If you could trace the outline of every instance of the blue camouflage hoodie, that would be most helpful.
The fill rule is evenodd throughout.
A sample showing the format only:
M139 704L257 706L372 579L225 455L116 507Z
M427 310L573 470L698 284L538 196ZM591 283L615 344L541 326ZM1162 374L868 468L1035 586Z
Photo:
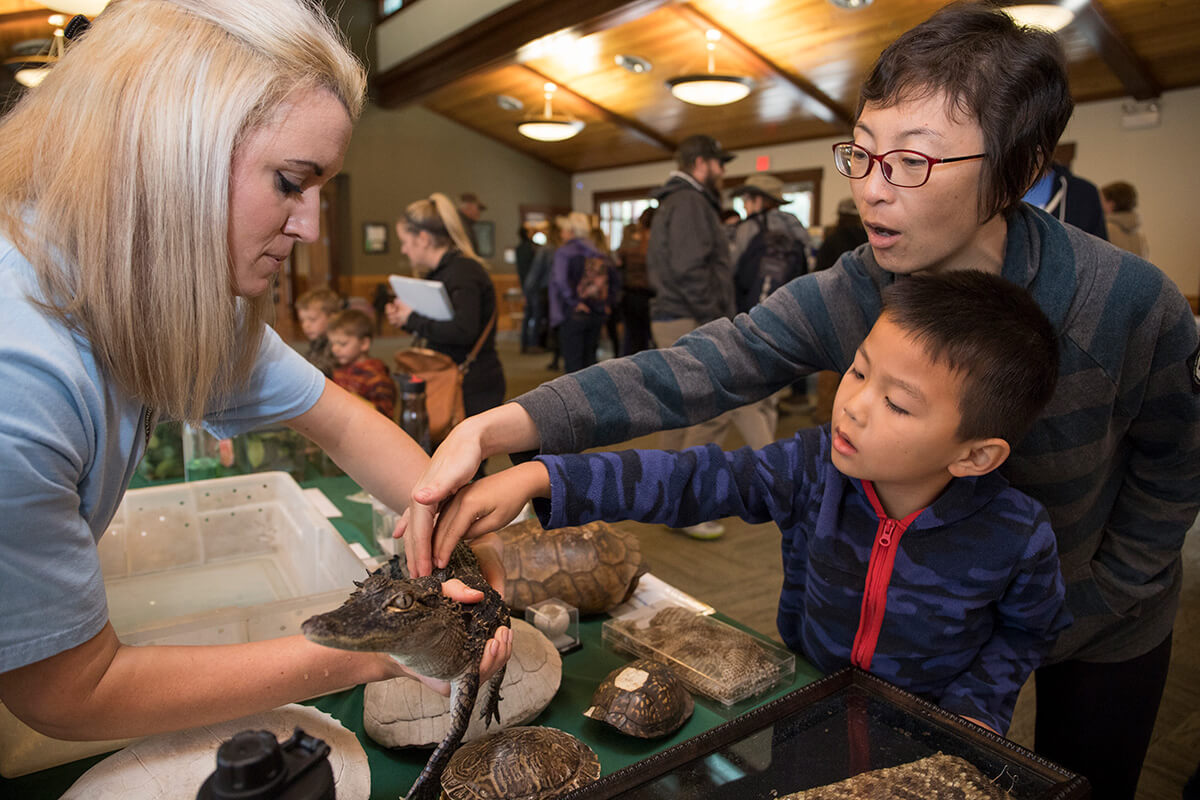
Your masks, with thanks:
M680 527L731 515L752 523L775 522L781 530L784 580L777 622L782 641L827 673L852 663L955 712L1006 732L1021 685L1049 652L1059 631L1070 623L1053 532L1045 509L995 472L978 478L955 478L933 504L902 521L887 519L870 484L844 476L831 463L829 426L807 430L762 449L724 452L714 444L681 451L632 451L538 457L550 471L551 500L534 503L547 528L604 520L628 519Z

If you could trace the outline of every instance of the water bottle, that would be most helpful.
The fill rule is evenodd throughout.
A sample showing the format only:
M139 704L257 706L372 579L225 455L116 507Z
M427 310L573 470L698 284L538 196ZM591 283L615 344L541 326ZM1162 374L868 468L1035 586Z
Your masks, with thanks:
M325 742L306 733L297 727L290 738L281 745L273 734L265 730L243 730L219 745L216 756L216 770L203 782L196 800L335 800L335 789L332 769L328 759L330 748Z
M428 453L432 454L432 447L426 403L425 382L422 378L402 374L398 380L400 388L400 412L399 423L401 428Z

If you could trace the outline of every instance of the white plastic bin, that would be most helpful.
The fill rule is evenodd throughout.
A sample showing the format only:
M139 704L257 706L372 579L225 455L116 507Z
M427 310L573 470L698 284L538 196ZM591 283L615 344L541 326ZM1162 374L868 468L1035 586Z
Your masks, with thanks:
M340 605L368 570L337 531L304 495L300 485L286 472L269 472L130 490L99 545L111 620L122 641L128 644L220 644L256 641L297 633L304 619ZM126 742L66 742L43 737L22 724L0 704L0 774L10 778L123 746Z

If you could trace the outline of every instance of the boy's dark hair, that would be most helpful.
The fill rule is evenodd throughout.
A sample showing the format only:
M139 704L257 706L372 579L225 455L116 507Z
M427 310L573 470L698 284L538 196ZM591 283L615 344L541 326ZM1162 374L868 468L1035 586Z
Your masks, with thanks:
M1064 53L1055 35L1043 29L1020 26L996 6L959 1L938 11L925 22L904 33L882 53L862 86L856 119L867 102L885 107L943 92L949 101L948 113L976 119L982 128L986 155L979 196L981 222L999 213L1007 215L1017 210L1024 194L1051 160L1056 144L1074 109L1066 77ZM929 154L951 158L969 153Z
M346 333L357 338L372 338L373 326L371 319L364 312L357 309L349 309L340 312L330 320L327 328L329 332L337 331Z
M1136 189L1129 183L1121 181L1108 184L1101 189L1101 194L1114 205L1114 211L1120 212L1131 211L1136 207L1137 201Z
M300 310L305 310L311 307L315 307L327 314L334 314L342 308L342 301L338 294L328 287L319 287L302 293L295 301L295 309Z
M1026 290L998 276L980 271L965 270L902 278L884 291L882 315L921 344L930 358L963 375L963 391L959 401L961 420L957 433L961 440L1000 437L1013 446L1023 437L1054 393L1059 363L1057 335L1049 320Z

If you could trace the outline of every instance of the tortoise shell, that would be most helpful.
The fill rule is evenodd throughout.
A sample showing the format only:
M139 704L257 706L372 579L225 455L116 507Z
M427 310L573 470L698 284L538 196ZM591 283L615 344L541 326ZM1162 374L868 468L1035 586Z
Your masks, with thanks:
M556 597L579 609L581 614L593 614L605 612L625 601L633 592L639 579L646 571L637 537L603 522L594 522L581 526L544 530L536 520L528 520L497 531L504 544L503 559L507 577L507 601L512 609L519 611L548 598Z
M610 673L599 685L593 696L591 706L583 712L585 716L607 723L622 733L641 738L656 738L675 732L687 722L694 710L693 698L683 684L667 665L650 659L642 659L630 663Z
M598 779L601 769L599 759L589 747L569 733L549 727L513 727L463 745L452 756L442 776L442 787L448 800L547 800L560 797Z

